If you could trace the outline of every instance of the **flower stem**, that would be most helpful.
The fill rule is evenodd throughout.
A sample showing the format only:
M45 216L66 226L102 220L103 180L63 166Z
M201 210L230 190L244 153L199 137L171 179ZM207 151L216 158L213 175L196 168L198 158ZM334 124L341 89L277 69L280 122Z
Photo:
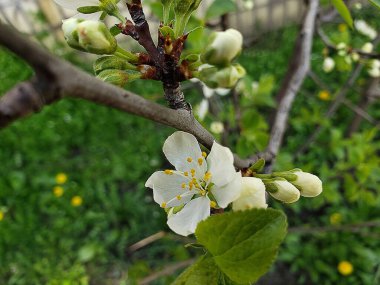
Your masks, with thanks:
M119 46L118 46L114 54L114 55L126 60L131 63L137 63L139 58L138 57L138 56L130 52L123 49Z

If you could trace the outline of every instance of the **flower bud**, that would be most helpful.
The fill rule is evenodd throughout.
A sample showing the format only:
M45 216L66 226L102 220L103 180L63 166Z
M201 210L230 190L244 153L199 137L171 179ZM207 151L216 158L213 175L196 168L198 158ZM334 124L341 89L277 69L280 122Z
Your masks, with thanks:
M368 74L372 77L377 78L375 77L380 77L380 60L375 59L370 61L370 68L368 70Z
M317 176L300 170L297 170L293 172L292 173L297 176L296 180L290 182L294 185L299 189L301 196L308 197L315 197L319 195L322 191L322 181Z
M175 21L174 25L175 37L178 37L182 35L189 20L192 13L193 12L197 9L202 0L175 0L174 7Z
M133 70L137 70L136 66L135 66L120 58L115 56L105 56L97 59L94 64L93 67L95 74L99 74L101 71L109 69L124 70L128 69Z
M334 68L335 66L335 62L331 57L327 57L324 59L323 66L323 71L327 73L331 72Z
M202 56L202 61L213 65L217 65L226 66L241 52L243 43L243 38L240 32L234 29L229 29L222 32L214 32L211 36L209 44L206 48L205 52Z
M377 37L377 31L369 25L363 20L356 20L354 23L354 25L357 31L363 35L364 35L373 40Z
M244 210L255 208L267 208L265 186L261 179L253 177L242 177L242 189L239 198L233 202L232 207L233 211Z
M83 51L85 51L85 49L84 48L80 46L79 41L77 29L77 26L84 20L80 20L75 18L71 18L66 20L62 21L62 28L64 35L66 41L70 47Z
M371 53L373 50L373 44L369 42L365 43L362 47L361 50L366 53Z
M236 84L238 80L245 76L246 72L244 68L240 64L236 64L220 69L214 66L208 66L200 69L198 78L204 82L208 86L211 88L233 88Z
M355 62L359 61L360 57L360 55L356 52L352 52L351 55L352 60Z
M96 77L106 82L117 86L124 87L127 83L132 81L141 77L141 74L137 73L130 73L120 70L111 69L107 69L100 72Z
M299 200L300 196L300 191L292 184L285 179L277 178L273 179L264 179L263 181L269 194L276 199L285 203L293 203Z
M219 134L223 133L224 129L224 126L222 122L212 122L210 126L210 131L215 134Z
M79 45L87 51L91 53L98 54L113 54L117 48L117 44L116 39L112 35L104 23L97 21L88 20L82 22L78 24L77 29L78 36L79 40Z

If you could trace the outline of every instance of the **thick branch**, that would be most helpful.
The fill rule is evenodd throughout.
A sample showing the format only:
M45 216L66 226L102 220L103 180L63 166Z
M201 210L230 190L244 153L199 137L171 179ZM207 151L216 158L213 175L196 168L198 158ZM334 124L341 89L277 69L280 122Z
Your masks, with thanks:
M269 143L266 152L274 159L277 155L281 146L287 124L289 113L296 95L298 92L306 76L310 66L310 58L313 39L314 29L319 3L319 0L310 0L309 4L309 8L305 16L301 30L297 40L293 55L287 73L277 97L279 104L272 129Z
M130 92L105 83L82 71L70 64L52 55L36 44L28 40L13 29L5 25L0 23L0 43L24 59L35 69L38 76L46 79L39 90L29 85L32 83L25 83L21 87L17 87L0 99L0 119L3 127L15 120L26 115L38 111L44 104L58 100L62 97L71 97L83 99L118 109L181 130L191 133L206 147L210 149L214 140L213 136L196 121L191 112L184 110L173 110L150 101ZM41 100L42 104L19 104L18 99L21 96L29 96L28 101L33 102L34 98L49 98L48 102ZM246 168L254 160L243 160L236 157L235 166L239 168ZM8 110L13 109L17 109L11 117ZM42 95L48 90L48 97ZM20 91L22 90L28 90L28 92ZM19 105L19 107L13 107Z

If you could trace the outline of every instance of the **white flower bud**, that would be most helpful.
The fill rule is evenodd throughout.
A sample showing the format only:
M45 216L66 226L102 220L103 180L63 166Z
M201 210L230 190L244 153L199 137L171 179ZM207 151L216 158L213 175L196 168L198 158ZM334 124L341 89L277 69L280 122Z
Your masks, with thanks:
M86 51L97 54L113 54L117 48L117 44L116 39L112 35L104 23L97 21L87 20L89 21L84 21L78 24L77 28L79 41L80 46L84 48Z
M365 43L362 47L361 50L366 53L371 53L373 50L373 44L369 42Z
M353 52L351 55L352 60L355 62L359 61L360 57L360 56L357 52Z
M236 64L220 69L214 66L207 67L205 68L201 68L199 72L199 79L203 81L206 85L212 88L232 88L237 84L238 80L245 76L246 72L244 68L240 64Z
M341 42L337 44L336 48L339 50L345 50L347 46L346 43L342 42Z
M241 52L243 43L243 38L240 32L234 29L229 29L222 32L215 32L211 35L209 44L206 48L205 52L202 56L202 60L207 63L215 65L219 65L226 66Z
M367 72L370 76L375 78L380 77L380 60L375 59L370 61L370 67Z
M315 175L305 172L299 170L292 173L297 176L297 179L293 181L290 182L297 187L300 191L301 196L308 197L315 197L319 195L322 191L322 181Z
M356 20L354 23L355 27L359 33L366 36L372 40L373 40L377 37L377 33L375 29L370 26L363 20Z
M212 122L210 126L210 131L215 134L221 134L224 130L224 126L222 122Z
M232 207L233 211L244 210L255 208L267 208L266 197L265 186L261 179L252 177L242 177L242 188L241 193L238 199L233 202Z
M323 64L323 68L324 72L328 73L332 71L334 69L335 65L335 61L330 57L326 57L324 60Z
M79 41L77 29L78 25L83 21L75 18L72 18L62 21L62 28L64 35L66 41L70 47L84 51L84 48L80 46Z
M266 181L264 180L267 190L272 197L285 203L293 203L299 200L300 196L300 191L292 184L285 179L276 178L275 180Z

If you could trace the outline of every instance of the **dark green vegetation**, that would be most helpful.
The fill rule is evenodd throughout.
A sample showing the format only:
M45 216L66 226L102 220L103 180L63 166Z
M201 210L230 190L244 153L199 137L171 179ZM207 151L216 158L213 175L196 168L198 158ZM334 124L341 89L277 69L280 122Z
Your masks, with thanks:
M0 132L0 209L4 215L0 223L0 284L19 285L43 284L56 285L115 284L127 284L127 280L144 277L172 263L188 259L195 253L183 247L187 240L180 240L171 234L136 252L128 253L128 247L143 238L157 232L165 227L165 214L152 200L150 191L143 186L150 173L159 168L166 168L161 149L163 141L173 130L130 115L82 101L64 100L56 104L44 108L41 113L20 121ZM349 71L324 74L321 69L323 44L318 40L314 45L312 61L313 70L330 89L332 100L324 102L317 97L321 88L310 79L305 82L292 110L288 131L281 154L277 162L277 168L283 170L298 167L321 176L325 190L320 197L313 199L302 198L297 204L284 206L271 199L269 204L286 212L290 228L302 227L289 233L280 251L279 259L269 276L272 281L265 284L281 284L286 277L290 284L341 284L346 285L373 284L380 262L380 228L350 230L349 225L375 220L380 214L379 203L380 162L378 156L380 150L379 131L363 119L360 129L350 137L346 135L356 113L342 105L330 121L324 118L324 114L349 75ZM275 95L287 66L297 32L296 28L290 28L271 34L243 54L240 59L253 80L260 81L260 87L253 97L242 97L243 115L242 136L232 135L230 142L232 148L243 155L264 149L268 139L269 129L267 121L273 111ZM32 75L31 71L22 61L0 48L0 94ZM151 99L159 98L161 93L158 84L144 82L133 84L130 89ZM347 99L357 104L370 79L363 70L355 85L347 94ZM324 126L321 134L309 150L297 159L293 155L314 131L317 125ZM234 113L228 96L219 99L223 107L220 116L222 120L234 123ZM62 172L68 174L68 181L63 185L64 193L60 198L54 195L55 175ZM345 259L353 264L354 270L351 275L345 277L338 273L337 264ZM380 121L380 104L374 102L367 112ZM81 196L84 202L76 208L70 204L73 196ZM193 90L189 96L194 105L201 100ZM341 37L335 24L328 31ZM355 35L351 41L360 47L362 41ZM171 278L165 278L153 284L168 284ZM207 127L215 118L209 115L204 122ZM278 275L282 276L280 283L274 283ZM324 227L314 232L313 227Z

